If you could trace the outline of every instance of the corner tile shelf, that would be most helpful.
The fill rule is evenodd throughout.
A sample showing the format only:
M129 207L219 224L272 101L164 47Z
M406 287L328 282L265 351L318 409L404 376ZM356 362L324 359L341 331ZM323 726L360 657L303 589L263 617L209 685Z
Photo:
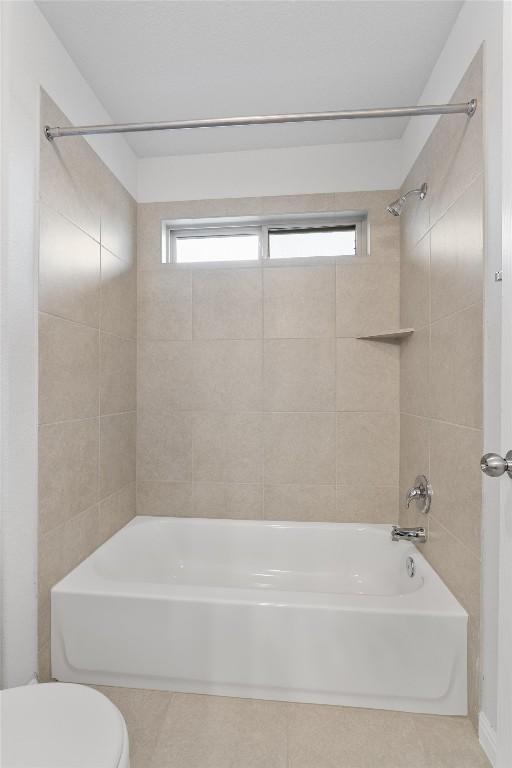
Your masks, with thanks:
M356 337L361 340L384 341L397 341L399 342L409 336L414 332L414 328L405 328L393 330L372 334Z

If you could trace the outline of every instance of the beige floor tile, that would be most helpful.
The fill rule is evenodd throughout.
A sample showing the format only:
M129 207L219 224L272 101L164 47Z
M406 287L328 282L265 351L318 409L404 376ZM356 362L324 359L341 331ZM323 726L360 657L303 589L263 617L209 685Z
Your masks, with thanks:
M420 738L415 728L412 716L406 713L309 705L295 705L289 717L289 768L426 768Z
M388 711L265 701L121 688L96 687L120 708L126 720L130 736L131 768L403 768L488 768L488 763L479 746L476 734L468 718L430 716Z
M488 768L489 763L480 747L476 733L469 719L454 717L428 716L414 715L413 719L416 732L420 740L425 758L425 767L430 768Z
M162 727L173 696L172 692L137 689L96 686L97 690L104 694L119 708L125 719L128 728L130 749L130 768L149 768L153 752L162 731Z
M205 696L176 694L170 704L152 757L151 768L287 768L286 720L287 706L279 703Z

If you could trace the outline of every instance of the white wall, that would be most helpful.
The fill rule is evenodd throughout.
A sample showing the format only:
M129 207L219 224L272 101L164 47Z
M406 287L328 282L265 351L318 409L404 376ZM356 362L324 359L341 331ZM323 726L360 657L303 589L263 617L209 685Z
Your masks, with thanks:
M139 202L160 202L180 200L278 195L311 194L319 192L339 192L355 190L397 189L400 185L400 140L382 141L235 152L150 158L141 158L138 162L138 190L137 197Z
M1 490L1 539L2 629L0 683L6 686L27 683L36 673L37 416L37 335L36 315L37 289L39 121L39 92L42 85L73 122L107 122L111 120L36 7L32 2L0 2L2 43L2 71L1 286L1 407L0 416L2 463ZM89 142L128 189L135 194L136 164L134 156L123 138L112 136L106 140Z

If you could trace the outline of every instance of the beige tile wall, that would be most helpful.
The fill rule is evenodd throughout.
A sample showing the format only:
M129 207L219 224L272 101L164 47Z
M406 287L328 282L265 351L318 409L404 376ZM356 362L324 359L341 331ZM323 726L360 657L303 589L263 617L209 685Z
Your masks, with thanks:
M106 168L83 138L53 144L41 139L40 202L39 317L39 619L40 679L49 678L50 587L135 514L136 342L136 203ZM44 92L41 103L41 123L62 124L68 121Z
M407 513L401 500L401 521L414 525L428 523L429 540L422 551L470 614L469 649L470 711L475 724L478 713L481 486L479 461L482 450L483 322L483 195L482 112L481 108L470 121L463 116L442 117L404 184L404 191L426 181L430 191L424 202L412 202L401 217L401 323L415 328L415 333L402 345L400 392L401 419L400 464L400 499L420 471L430 477L434 492L432 510L428 521L413 511ZM482 96L482 56L479 52L452 98L456 102Z
M397 518L399 434L399 349L396 345L356 340L358 335L396 327L399 320L399 223L384 210L397 191L270 198L203 201L138 205L139 317L137 479L139 514L281 519L391 522ZM174 218L355 210L368 210L371 248L369 256L347 259L338 264L184 269L162 264L161 220ZM372 465L372 488L368 483L367 465Z

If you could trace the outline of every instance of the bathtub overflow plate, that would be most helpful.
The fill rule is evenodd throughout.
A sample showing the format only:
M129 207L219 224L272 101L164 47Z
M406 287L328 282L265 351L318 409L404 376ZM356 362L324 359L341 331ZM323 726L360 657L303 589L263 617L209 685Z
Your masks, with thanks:
M407 573L410 578L414 577L416 568L414 560L412 556L408 556L406 560L406 567Z

